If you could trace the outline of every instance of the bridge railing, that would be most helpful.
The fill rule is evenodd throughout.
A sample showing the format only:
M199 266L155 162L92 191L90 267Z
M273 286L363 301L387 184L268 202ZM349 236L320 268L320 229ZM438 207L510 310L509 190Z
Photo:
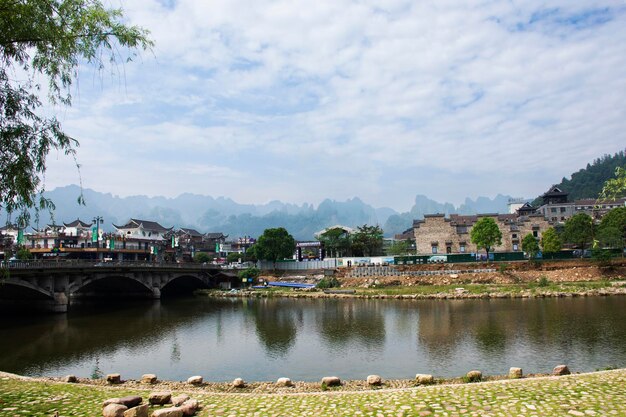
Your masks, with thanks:
M0 262L0 267L11 269L32 269L87 268L118 268L122 267L131 268L169 268L192 269L214 269L219 266L209 264L187 263L173 263L161 262L139 261L111 261L67 260L46 260L14 261L4 261Z

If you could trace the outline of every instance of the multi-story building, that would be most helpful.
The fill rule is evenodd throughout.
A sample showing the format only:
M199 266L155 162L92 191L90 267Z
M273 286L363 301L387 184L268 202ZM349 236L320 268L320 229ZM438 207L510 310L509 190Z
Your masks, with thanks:
M515 214L483 214L468 216L453 214L447 217L443 214L425 215L423 220L414 221L414 231L417 254L475 253L479 252L479 248L471 242L470 234L473 226L480 218L489 217L494 219L502 234L502 244L492 249L496 251L521 251L521 242L524 236L530 233L537 238L541 238L542 232L550 227L550 223L541 215L536 214L527 216L519 216Z

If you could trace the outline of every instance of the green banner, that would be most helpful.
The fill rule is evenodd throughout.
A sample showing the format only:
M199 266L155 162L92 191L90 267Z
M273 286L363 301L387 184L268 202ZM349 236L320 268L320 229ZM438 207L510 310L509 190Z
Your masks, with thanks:
M114 238L112 238L110 239L109 248L111 249L115 249L115 242Z
M92 242L97 242L98 240L98 228L95 226L93 226L92 229Z
M19 229L18 231L17 240L17 244L20 245L24 244L24 233L22 229Z
M171 247L174 248L175 246L175 236L172 235L171 240Z

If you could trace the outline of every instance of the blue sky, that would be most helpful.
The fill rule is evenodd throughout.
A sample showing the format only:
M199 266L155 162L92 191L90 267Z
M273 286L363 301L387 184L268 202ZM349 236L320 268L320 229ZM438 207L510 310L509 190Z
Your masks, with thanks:
M466 197L502 194L531 198L599 156L626 148L626 3L622 1L369 1L197 0L110 0L113 6L122 6L129 22L149 28L156 43L153 51L101 74L84 65L72 107L59 115L66 130L81 142L78 154L84 187L124 196L137 194L175 196L184 192L229 197L241 203L262 203L277 199L287 202L317 204L326 197L341 200L356 196L373 205L408 210L417 194L458 204ZM72 160L51 154L46 180L47 188L79 182Z

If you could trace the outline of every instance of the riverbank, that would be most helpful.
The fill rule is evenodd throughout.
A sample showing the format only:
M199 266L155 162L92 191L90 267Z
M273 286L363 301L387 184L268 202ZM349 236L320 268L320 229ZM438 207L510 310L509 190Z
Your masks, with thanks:
M574 297L626 295L626 260L619 258L605 265L587 260L549 261L538 263L520 262L506 263L402 265L395 268L400 275L388 276L383 275L363 277L354 277L355 271L369 267L341 268L336 270L333 278L339 290L332 293L316 289L267 288L254 290L248 289L229 291L201 290L199 294L220 297L260 297L319 298L407 299L453 299ZM315 284L327 278L320 274L307 276L282 273L278 275L264 275L258 278L262 281L294 281Z
M456 284L438 285L395 285L387 286L379 280L379 284L366 288L341 286L341 292L325 291L318 289L290 289L278 288L233 290L229 291L215 290L199 290L196 294L212 297L233 298L270 298L274 297L297 298L328 298L385 299L419 300L424 299L489 299L522 298L580 297L626 295L626 282L622 281L576 282L560 283L504 284L476 284L460 285Z
M35 416L93 416L100 415L103 400L129 395L137 395L147 398L149 392L168 388L175 394L187 393L199 401L203 409L197 414L202 417L215 416L353 416L361 415L384 416L506 416L510 415L549 416L626 416L626 369L613 370L556 377L543 377L460 384L440 384L416 387L350 390L345 387L311 393L299 391L297 381L294 388L283 388L277 393L237 393L209 392L203 387L180 386L167 384L138 386L139 383L106 386L102 384L65 383L52 379L35 379L0 373L0 417L24 415Z

